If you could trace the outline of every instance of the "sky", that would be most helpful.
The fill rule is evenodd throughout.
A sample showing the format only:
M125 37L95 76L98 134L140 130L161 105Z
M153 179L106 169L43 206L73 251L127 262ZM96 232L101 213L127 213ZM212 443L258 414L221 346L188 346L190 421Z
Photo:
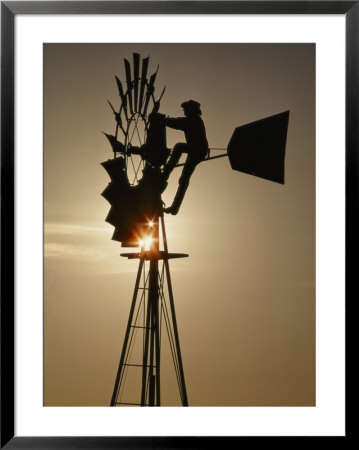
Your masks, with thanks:
M44 51L44 406L106 406L110 403L131 302L138 262L119 257L126 249L111 239L113 227L104 221L110 206L101 195L110 179L100 163L112 157L111 148L102 132L114 133L114 117L106 99L116 107L120 105L114 74L125 81L123 58L131 60L133 51L150 58L149 73L153 73L159 64L155 97L166 87L159 112L176 117L182 115L181 102L191 99L200 102L210 148L226 148L235 127L290 109L285 166L285 185L278 184L232 170L227 158L204 162L197 166L178 216L165 216L169 251L190 254L189 258L170 261L171 274L189 406L315 406L315 45L308 44L45 44ZM181 169L176 168L162 197L166 204L171 204ZM177 406L180 399L170 381L167 396L162 395L163 405ZM167 129L167 145L171 148L184 140L182 131ZM162 361L163 378L170 375L169 363Z

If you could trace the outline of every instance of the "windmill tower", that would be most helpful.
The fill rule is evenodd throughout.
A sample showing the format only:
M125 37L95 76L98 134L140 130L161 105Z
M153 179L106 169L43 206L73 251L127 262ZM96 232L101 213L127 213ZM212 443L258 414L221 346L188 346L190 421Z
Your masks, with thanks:
M116 228L112 239L121 242L123 247L140 247L138 252L121 254L129 259L138 259L139 263L126 331L110 405L115 406L126 405L161 406L161 344L166 334L173 362L181 404L186 407L188 403L172 287L169 260L189 255L168 252L165 224L162 208L161 195L167 184L159 175L159 168L167 158L169 151L166 146L166 137L164 128L161 124L161 115L157 114L164 89L157 101L154 96L154 86L158 69L147 79L149 58L143 58L140 76L140 55L134 52L132 71L130 62L125 59L126 89L118 77L116 79L121 105L118 111L109 103L115 116L116 124L114 135L106 134L114 154L114 158L102 164L112 180L102 194L112 205L106 220ZM125 396L127 377L138 379L138 388L132 399Z
M187 254L169 253L167 241L161 196L167 186L167 181L163 178L161 170L170 153L166 143L165 117L159 113L160 102L164 93L165 87L156 101L154 94L158 68L151 76L147 77L149 58L141 59L139 54L133 53L133 66L125 59L125 85L115 76L121 105L117 111L109 101L116 123L114 135L106 134L113 150L114 158L101 163L112 180L102 194L111 205L106 221L115 227L112 239L121 243L122 247L136 247L137 251L120 255L132 259L138 259L139 263L126 331L110 404L112 406L162 406L161 388L163 382L161 378L162 356L162 343L166 340L172 359L181 405L188 406L188 401L173 294L169 263L171 259L187 257ZM208 152L205 161L228 156L232 169L284 184L284 161L289 111L282 113L236 128L227 147L227 152L213 156ZM131 398L125 397L127 378L138 380L132 384Z

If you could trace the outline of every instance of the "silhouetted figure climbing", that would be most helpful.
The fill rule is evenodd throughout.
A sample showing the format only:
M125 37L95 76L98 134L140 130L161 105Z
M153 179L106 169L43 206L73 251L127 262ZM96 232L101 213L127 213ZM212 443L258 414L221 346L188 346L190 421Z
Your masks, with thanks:
M164 209L164 212L176 215L178 212L189 184L189 181L197 165L204 160L208 151L208 145L205 128L201 115L200 103L190 100L181 104L185 117L175 118L165 118L165 126L184 131L186 143L177 143L174 147L170 157L164 168L163 173L167 181L170 174L178 162L183 153L188 153L179 182L179 186L173 202L171 206Z

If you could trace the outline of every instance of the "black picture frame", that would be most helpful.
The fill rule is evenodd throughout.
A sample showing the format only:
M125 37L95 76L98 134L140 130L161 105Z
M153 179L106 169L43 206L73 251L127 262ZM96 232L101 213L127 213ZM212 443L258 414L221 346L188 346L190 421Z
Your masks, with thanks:
M108 1L48 1L3 1L1 5L1 77L2 81L1 98L1 358L1 448L12 449L87 449L174 448L195 449L221 446L226 448L243 444L248 437L159 437L36 437L14 436L15 409L14 405L14 236L14 56L15 17L19 14L302 14L330 14L345 15L346 23L346 320L346 343L352 341L351 329L348 322L351 303L355 300L356 272L355 256L358 252L358 236L359 222L357 215L359 185L358 178L359 132L359 1ZM346 413L350 406L349 386L350 371L348 359L346 357ZM350 415L346 414L346 436L336 438L346 439L352 436ZM286 441L292 437L278 437Z

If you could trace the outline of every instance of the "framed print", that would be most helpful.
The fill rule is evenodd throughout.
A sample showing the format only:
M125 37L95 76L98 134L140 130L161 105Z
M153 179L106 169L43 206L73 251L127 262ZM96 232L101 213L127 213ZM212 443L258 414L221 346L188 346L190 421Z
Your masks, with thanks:
M232 445L251 437L349 437L350 429L346 412L345 343L349 333L344 320L354 286L353 256L357 249L358 139L358 2L320 2L202 2L7 2L1 3L2 87L2 182L1 409L1 447L10 448L206 448L210 445Z

